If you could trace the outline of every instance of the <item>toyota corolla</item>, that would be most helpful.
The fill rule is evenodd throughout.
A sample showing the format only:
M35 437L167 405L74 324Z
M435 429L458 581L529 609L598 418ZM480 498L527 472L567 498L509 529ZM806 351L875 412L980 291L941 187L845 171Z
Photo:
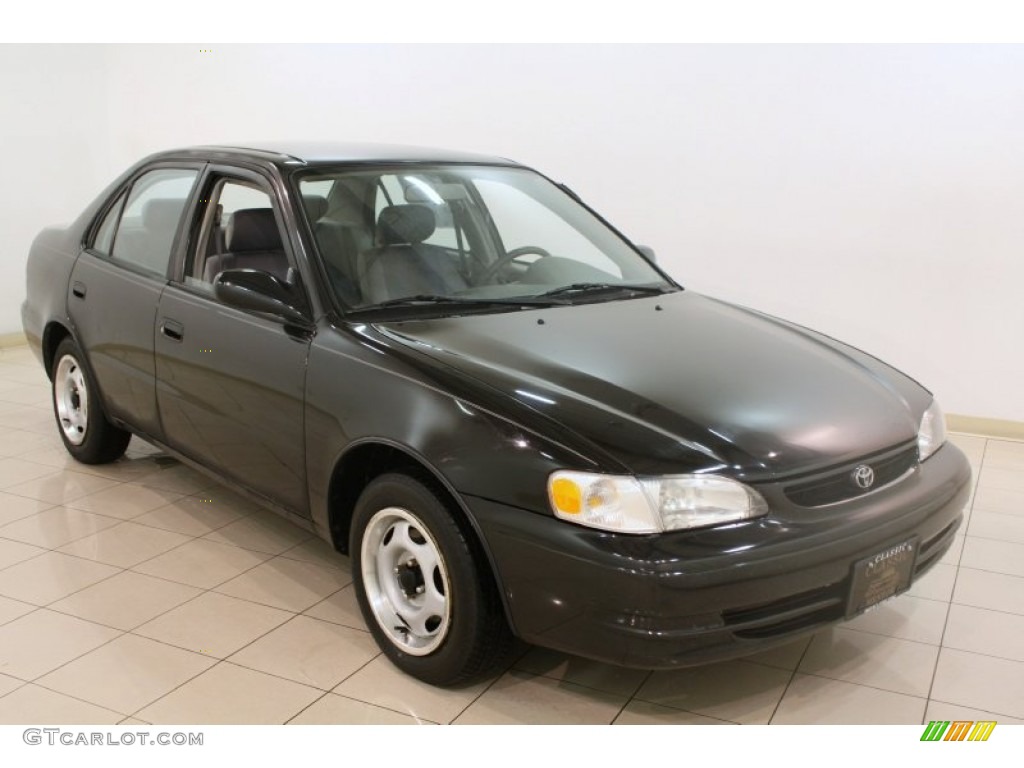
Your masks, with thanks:
M27 337L51 378L56 426L70 455L87 464L117 461L134 434L323 537L350 560L361 610L380 647L404 672L446 686L483 675L502 660L512 638L622 665L661 669L750 654L855 615L905 590L943 555L960 524L971 475L965 457L945 439L943 415L927 388L858 349L783 320L686 290L658 265L651 250L632 243L564 186L509 160L454 152L362 145L197 147L150 156L119 177L70 227L44 230L30 249L23 320Z

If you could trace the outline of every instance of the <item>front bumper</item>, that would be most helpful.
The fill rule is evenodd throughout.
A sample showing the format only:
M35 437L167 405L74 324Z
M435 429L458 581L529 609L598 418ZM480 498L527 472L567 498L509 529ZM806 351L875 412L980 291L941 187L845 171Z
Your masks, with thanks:
M915 536L920 542L914 569L914 580L936 563L952 542L970 491L970 467L960 450L949 443L900 482L873 494L829 507L802 508L789 503L779 488L757 486L773 509L765 518L717 528L646 536L628 536L589 529L480 498L467 498L491 555L515 633L528 642L615 664L653 669L692 665L754 653L847 618L853 563Z

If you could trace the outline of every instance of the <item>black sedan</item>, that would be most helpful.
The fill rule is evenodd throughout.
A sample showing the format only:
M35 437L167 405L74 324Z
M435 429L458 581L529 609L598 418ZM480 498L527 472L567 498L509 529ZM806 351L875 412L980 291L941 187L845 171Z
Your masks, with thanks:
M86 464L116 461L134 433L311 530L351 557L362 613L382 649L404 671L435 684L453 684L482 675L502 660L513 638L619 664L651 668L687 665L752 653L859 613L909 587L951 545L968 494L970 469L963 455L945 440L943 415L927 389L866 353L782 320L687 291L564 186L506 159L390 146L193 147L148 157L120 177L69 227L41 232L28 259L24 330L51 378L56 425L70 454Z

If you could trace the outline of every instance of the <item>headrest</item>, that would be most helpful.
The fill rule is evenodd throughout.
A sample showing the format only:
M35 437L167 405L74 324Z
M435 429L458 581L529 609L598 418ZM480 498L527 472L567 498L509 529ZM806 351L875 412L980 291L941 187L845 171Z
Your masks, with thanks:
M328 209L328 202L326 197L318 195L303 195L302 198L305 209L311 221L315 222L324 216Z
M142 221L144 228L151 231L172 232L176 229L186 201L179 199L151 199L144 204L142 212Z
M386 206L380 212L378 219L378 240L380 245L390 245L423 242L433 234L436 226L434 212L427 206L412 204Z
M249 251L281 251L283 247L278 228L274 218L273 210L268 207L258 209L244 209L233 212L226 233L226 242L227 250L233 253Z

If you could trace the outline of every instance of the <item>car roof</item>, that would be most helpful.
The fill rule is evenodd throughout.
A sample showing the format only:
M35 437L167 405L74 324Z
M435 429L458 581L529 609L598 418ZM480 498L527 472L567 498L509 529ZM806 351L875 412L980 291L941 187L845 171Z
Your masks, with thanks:
M159 153L153 159L172 156L211 159L219 157L248 157L256 160L288 166L339 163L391 163L414 162L467 163L519 165L513 161L500 157L460 151L414 146L366 143L330 142L253 142L234 145L210 145L189 147Z

